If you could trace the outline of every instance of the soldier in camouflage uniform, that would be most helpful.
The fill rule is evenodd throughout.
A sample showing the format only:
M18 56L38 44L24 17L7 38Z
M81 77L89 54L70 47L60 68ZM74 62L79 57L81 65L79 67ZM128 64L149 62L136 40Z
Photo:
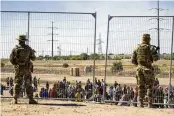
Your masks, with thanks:
M36 59L35 52L32 48L25 44L25 40L26 42L27 40L25 35L20 35L18 39L17 40L19 41L19 45L16 45L14 49L13 49L11 54L10 55L10 62L14 65L15 73L15 77L14 82L15 80L15 87L14 85L15 90L14 95L15 104L17 104L17 100L21 91L23 82L24 82L24 87L25 85L27 95L29 99L29 104L37 104L37 103L33 98L32 78L31 74L32 72L32 64L31 60L34 61Z
M138 86L138 91L140 107L144 107L143 105L143 101L145 97L146 91L147 88L148 103L148 107L152 107L152 89L155 79L154 74L154 70L152 66L153 61L157 61L159 58L157 52L157 50L160 48L150 45L150 39L151 39L149 34L143 34L142 41L142 43L138 45L138 47L134 50L132 58L132 63L136 65L137 65L136 77Z

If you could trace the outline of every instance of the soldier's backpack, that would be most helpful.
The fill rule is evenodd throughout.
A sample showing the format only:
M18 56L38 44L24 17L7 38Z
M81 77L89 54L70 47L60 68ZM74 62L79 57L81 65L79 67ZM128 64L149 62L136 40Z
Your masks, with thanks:
M150 45L144 44L140 44L137 49L136 51L137 55L137 62L141 64L146 64L153 61L150 48Z

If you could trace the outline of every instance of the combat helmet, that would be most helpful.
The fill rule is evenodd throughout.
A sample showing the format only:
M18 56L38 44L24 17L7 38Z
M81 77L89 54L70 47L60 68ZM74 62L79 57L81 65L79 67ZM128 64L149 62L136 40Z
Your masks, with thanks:
M150 34L143 34L142 41L142 42L149 43L151 38L150 39Z
M18 35L20 36L16 39L19 41L28 41L28 39L26 39L26 35Z

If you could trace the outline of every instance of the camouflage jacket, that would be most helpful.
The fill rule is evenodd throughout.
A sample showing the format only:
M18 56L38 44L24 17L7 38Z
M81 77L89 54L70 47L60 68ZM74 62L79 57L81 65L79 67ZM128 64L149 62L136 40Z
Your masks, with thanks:
M14 47L10 55L10 62L14 65L22 65L31 64L31 61L30 60L34 61L36 59L35 52L32 48L27 45L23 46L19 45L16 45L15 48Z
M137 48L133 51L132 59L132 63L136 65L151 66L151 64L154 62L152 61L156 61L158 60L158 56L157 52L153 49L152 49L151 45L147 44L139 44Z

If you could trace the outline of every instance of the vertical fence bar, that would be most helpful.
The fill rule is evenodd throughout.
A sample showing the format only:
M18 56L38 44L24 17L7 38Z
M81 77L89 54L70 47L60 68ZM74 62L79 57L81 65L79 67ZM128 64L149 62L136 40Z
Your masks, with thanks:
M96 53L96 28L97 18L96 14L97 15L96 11L94 15L93 13L93 15L95 19L95 23L94 32L94 54L93 67L93 102L94 100L94 88L95 90L94 86L95 72L95 67Z
M103 93L103 102L105 100L106 86L106 78L107 70L107 66L108 52L108 48L109 34L109 22L111 17L110 16L109 14L108 16L108 20L107 33L107 37L106 48L105 61L105 69L104 80Z
M28 27L27 32L28 30L27 35L27 36L28 42L27 40L27 45L29 45L29 38L30 26L30 12L28 12Z
M172 71L172 65L173 51L173 41L174 27L174 18L173 16L172 30L172 37L171 46L171 50L170 63L170 67L169 80L168 94L168 105L170 103L170 99L171 85Z
M157 21L157 29L158 35L157 33L158 37L158 45L160 48L160 34L159 21L160 20L159 17L159 1L157 1L158 6L157 4L158 8L156 9L158 10L157 15L158 16L157 19L158 23ZM158 50L158 53L160 59L160 50Z
M53 26L53 21L52 23L52 59L54 56L53 57L54 53L54 46L53 48L54 44L53 41L55 40L53 38L54 34L53 29L54 31Z

